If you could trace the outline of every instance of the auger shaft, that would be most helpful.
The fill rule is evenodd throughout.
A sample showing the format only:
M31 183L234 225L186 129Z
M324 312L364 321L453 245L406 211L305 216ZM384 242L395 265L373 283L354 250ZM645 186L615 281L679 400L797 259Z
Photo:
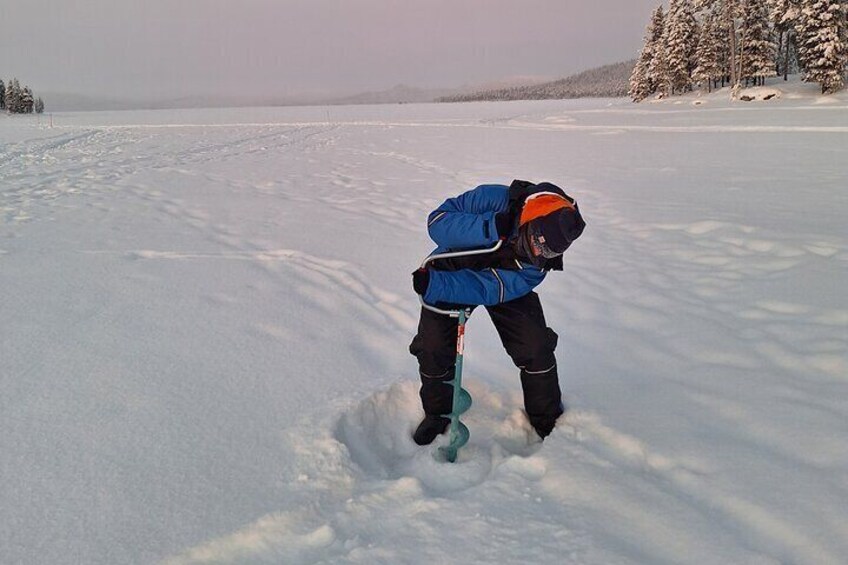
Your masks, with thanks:
M457 342L457 353L454 378L450 383L453 387L453 393L452 412L448 415L451 419L449 430L449 445L441 448L448 462L455 462L459 448L466 444L470 436L468 428L459 420L459 416L470 408L472 401L470 394L462 387L462 375L465 325L467 320L467 314L465 310L460 310L458 317Z

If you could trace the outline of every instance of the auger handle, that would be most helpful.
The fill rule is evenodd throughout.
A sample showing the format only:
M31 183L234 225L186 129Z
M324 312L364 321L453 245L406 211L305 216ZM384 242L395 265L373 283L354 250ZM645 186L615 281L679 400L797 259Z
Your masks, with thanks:
M420 269L426 269L427 264L435 260L486 254L494 252L501 248L504 242L504 239L499 239L493 247L484 249L476 249L429 255L421 264ZM434 307L425 303L422 295L418 295L422 307L436 313L458 318L462 310L445 310ZM470 313L469 309L465 309L467 317Z

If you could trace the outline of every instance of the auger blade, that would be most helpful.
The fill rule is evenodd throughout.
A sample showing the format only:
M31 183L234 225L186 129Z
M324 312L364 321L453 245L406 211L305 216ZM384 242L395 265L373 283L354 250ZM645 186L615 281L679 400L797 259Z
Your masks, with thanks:
M461 415L469 410L472 404L472 398L469 392L464 389L460 389L458 396L454 404L453 414Z
M456 420L451 423L450 436L450 443L446 446L440 448L440 450L445 456L448 462L454 463L456 460L458 449L466 444L470 437L470 433L467 427L462 423Z

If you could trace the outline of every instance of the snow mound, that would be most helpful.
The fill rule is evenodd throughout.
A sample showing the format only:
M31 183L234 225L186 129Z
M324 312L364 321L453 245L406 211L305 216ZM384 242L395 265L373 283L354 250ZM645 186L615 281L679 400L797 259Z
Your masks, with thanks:
M398 383L364 400L340 418L335 429L335 439L347 448L351 459L368 478L380 479L415 478L430 493L443 494L480 484L499 466L513 456L524 457L531 455L542 445L514 400L505 400L501 395L488 391L482 384L473 382L466 384L474 400L471 410L463 416L463 420L472 432L469 443L460 450L457 462L447 466L438 449L447 443L447 433L440 436L434 444L423 448L416 445L411 438L414 428L423 415L417 393L417 383L411 382Z

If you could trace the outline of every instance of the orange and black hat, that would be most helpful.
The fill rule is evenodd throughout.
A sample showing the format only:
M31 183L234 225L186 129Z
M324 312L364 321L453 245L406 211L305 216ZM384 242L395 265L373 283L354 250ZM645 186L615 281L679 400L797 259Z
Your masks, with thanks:
M520 226L532 223L534 229L538 231L544 238L545 246L557 253L562 253L569 247L572 241L579 237L585 226L576 204L573 200L552 192L539 192L529 196L525 201L519 221Z

